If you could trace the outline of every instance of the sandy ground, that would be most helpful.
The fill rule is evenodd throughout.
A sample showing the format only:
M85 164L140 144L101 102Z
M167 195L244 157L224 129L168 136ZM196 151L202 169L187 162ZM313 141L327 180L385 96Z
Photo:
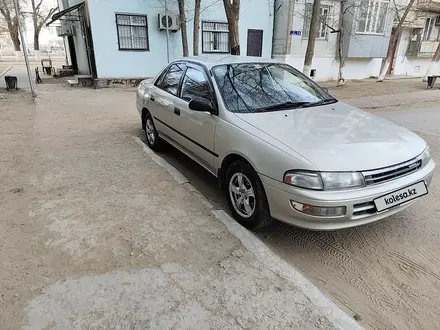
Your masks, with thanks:
M403 212L383 221L361 227L335 232L310 232L277 222L272 226L257 233L266 244L284 258L303 271L305 275L327 293L349 313L355 316L366 329L439 329L440 307L437 302L440 291L440 206L440 177L436 175L431 186L429 195ZM436 106L421 108L407 105L413 104L430 105L433 98L440 97L438 90L423 91L417 88L418 81L386 81L382 84L368 81L350 85L340 92L350 96L356 94L356 98L343 99L346 103L360 102L367 108L374 108L377 114L409 128L419 134L430 144L432 154L437 163L440 164L440 108L438 100ZM227 202L214 186L216 181L206 172L186 157L171 148L162 155L189 178L190 182L206 196L217 207L227 209ZM406 89L397 87L402 82L414 87ZM388 94L381 94L384 88L395 92ZM347 90L353 90L353 94L348 93ZM342 99L343 95L336 96Z
M426 90L426 83L421 81L421 77L412 79L386 80L380 83L374 79L356 80L347 82L347 86L337 87L335 81L319 83L319 84L328 88L330 93L339 99L349 104L371 111L377 111L390 110L395 108L404 109L415 107L433 106L438 105L440 98L440 82L437 83L434 89L430 90Z
M280 269L267 267L263 261L272 255L261 248L249 249L218 220L195 192L189 193L186 181L179 184L138 145L134 138L140 134L139 119L134 107L133 92L110 90L101 91L58 88L57 92L40 90L36 105L25 92L9 94L0 102L0 265L0 329L146 329L355 329L357 324L331 303L318 304L316 297L311 298L309 286L295 284L295 278L302 278L293 272L288 276ZM255 252L262 252L266 257L257 258Z
M2 287L0 328L51 328L109 327L116 322L126 328L133 324L140 328L153 325L159 328L178 324L203 329L207 317L217 322L207 326L233 328L265 328L331 328L328 320L307 307L310 301L285 280L265 271L263 266L207 211L206 207L173 182L169 175L143 154L132 139L141 135L132 92L119 90L93 91L58 87L56 97L50 85L43 85L39 103L35 107L22 93L3 102L0 121L1 189L0 205L4 220L0 224L0 264L5 265L0 271L0 283ZM440 178L435 176L428 196L405 211L384 221L362 227L330 233L311 232L278 223L257 233L258 237L271 249L302 272L367 329L439 329L440 307L437 303L440 290L440 221ZM415 81L404 81L414 88L399 89L396 80L379 84L367 81L338 91L354 97L343 100L349 103L359 102L368 108L415 131L429 142L434 159L440 164L440 106L410 109L408 104L430 105L440 91L422 91ZM227 210L226 204L212 177L197 165L169 147L161 156L174 165L216 208ZM158 295L163 297L160 302L146 303L145 299ZM279 313L286 306L295 310L291 313ZM151 191L152 182L160 189ZM200 300L194 294L210 297ZM296 323L307 318L307 325ZM385 87L390 92L380 93Z

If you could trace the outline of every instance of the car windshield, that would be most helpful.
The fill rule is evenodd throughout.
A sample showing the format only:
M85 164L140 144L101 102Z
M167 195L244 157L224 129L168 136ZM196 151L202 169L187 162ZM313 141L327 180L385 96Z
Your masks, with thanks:
M243 63L239 64L231 64L214 66L212 70L224 102L227 109L232 112L251 113L288 109L316 106L336 102L338 101L332 97L323 89L300 72L288 65L279 63Z

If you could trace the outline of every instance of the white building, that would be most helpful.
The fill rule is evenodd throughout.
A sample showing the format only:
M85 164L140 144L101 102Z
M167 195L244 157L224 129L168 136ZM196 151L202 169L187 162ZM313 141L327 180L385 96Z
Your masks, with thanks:
M410 76L421 77L425 75L433 55L436 50L439 43L440 31L440 0L419 0L409 14L405 22L405 26L396 47L394 54L394 60L390 69L390 73L394 75L406 75ZM437 73L440 73L437 68Z
M315 46L315 50L312 65L312 73L317 81L334 80L338 78L339 63L337 54L339 33L342 21L343 39L342 55L345 61L343 75L344 79L361 79L379 75L383 59L387 52L395 13L389 0L346 0L345 5L345 13L341 20L340 13L340 0L322 0L320 9L321 15ZM273 50L273 57L290 64L302 71L307 46L312 6L312 0L276 0L275 11Z

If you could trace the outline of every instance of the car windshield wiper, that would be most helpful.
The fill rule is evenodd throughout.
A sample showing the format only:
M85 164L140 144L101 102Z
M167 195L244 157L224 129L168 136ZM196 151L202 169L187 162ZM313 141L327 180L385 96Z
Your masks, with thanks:
M325 99L315 102L307 102L309 103L302 106L304 107L318 106L323 105L332 104L338 102L337 99L333 98L328 98L330 99Z
M308 105L311 103L309 102L294 102L289 101L285 102L260 108L258 110L262 112L269 111L277 110L290 109L300 108L306 105Z

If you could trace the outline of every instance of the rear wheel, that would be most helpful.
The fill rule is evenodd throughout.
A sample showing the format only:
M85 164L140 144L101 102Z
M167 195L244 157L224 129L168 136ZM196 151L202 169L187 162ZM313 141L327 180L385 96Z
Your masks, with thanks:
M144 115L143 120L143 126L147 143L150 148L155 151L160 151L163 145L163 141L162 140L159 136L154 124L153 119L150 113L146 112Z
M269 225L272 221L266 195L262 183L254 169L246 162L239 160L230 165L226 172L225 191L230 209L234 217L240 224L249 229L257 229Z

